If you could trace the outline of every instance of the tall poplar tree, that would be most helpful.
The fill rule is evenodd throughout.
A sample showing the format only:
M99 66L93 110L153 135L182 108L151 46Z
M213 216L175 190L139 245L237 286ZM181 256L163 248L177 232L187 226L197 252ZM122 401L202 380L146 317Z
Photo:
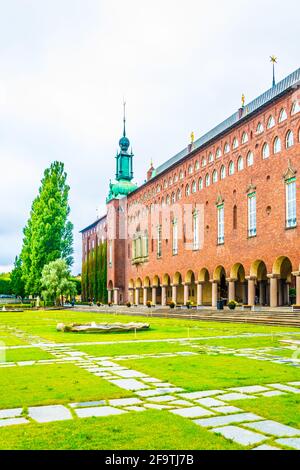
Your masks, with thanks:
M70 208L68 203L69 187L66 182L67 178L67 174L64 170L64 164L56 161L50 167L45 170L38 195L33 202L31 210L30 217L24 230L24 234L23 245L21 254L22 268L22 277L24 281L26 294L41 294L41 279L43 267L50 262L58 259L62 259L66 261L68 268L73 264L73 226L69 219Z

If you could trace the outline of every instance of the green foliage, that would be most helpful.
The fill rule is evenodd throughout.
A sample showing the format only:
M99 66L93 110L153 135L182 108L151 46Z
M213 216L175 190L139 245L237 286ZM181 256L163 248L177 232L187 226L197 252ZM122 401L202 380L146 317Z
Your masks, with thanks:
M19 297L24 298L25 294L25 284L23 279L22 278L22 262L20 257L16 257L15 259L14 268L11 274L11 290L14 295Z
M95 300L103 303L107 303L107 244L108 243L104 242L96 245L96 246L90 253L87 261L84 262L82 268L82 298L84 301L95 298Z
M62 259L57 259L44 266L42 273L41 285L44 288L43 293L43 297L47 300L52 300L57 302L59 305L63 296L67 296L74 297L76 294L76 287L74 282L70 280L70 273L66 261Z
M1 274L0 275L0 295L10 295L12 292L11 285L11 281L10 274L8 273L3 273Z
M46 169L41 184L38 195L33 202L30 217L24 230L24 234L23 245L21 254L22 272L22 278L25 284L25 294L40 294L41 290L41 278L43 267L52 261L59 259L64 259L69 267L73 262L73 237L72 233L73 227L72 223L68 220L70 209L68 203L69 187L66 183L67 176L65 172L63 163L59 162L53 162L50 167Z
M76 287L76 291L77 295L81 295L82 288L81 285L81 277L79 276L75 277L71 277L70 280L74 283Z

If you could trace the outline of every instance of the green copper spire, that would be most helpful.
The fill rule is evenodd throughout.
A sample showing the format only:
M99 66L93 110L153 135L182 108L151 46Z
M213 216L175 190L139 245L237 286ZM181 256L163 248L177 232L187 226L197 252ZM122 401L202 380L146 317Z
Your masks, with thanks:
M126 196L136 188L135 184L130 181L133 179L133 156L132 149L129 154L128 150L130 146L130 142L126 134L126 105L125 100L123 104L124 109L123 122L123 135L119 141L119 145L120 149L117 153L116 158L116 183L110 183L109 196L108 194L107 202L115 198L120 198Z

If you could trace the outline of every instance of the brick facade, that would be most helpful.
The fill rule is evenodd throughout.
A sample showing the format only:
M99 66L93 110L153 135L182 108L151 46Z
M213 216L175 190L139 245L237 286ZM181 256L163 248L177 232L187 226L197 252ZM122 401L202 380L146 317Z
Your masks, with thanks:
M164 305L172 300L180 304L190 301L196 304L215 304L219 297L251 304L255 302L274 306L288 304L290 300L289 289L300 284L298 275L300 261L299 226L296 222L287 228L286 187L291 178L296 178L296 217L298 224L300 219L300 188L299 179L300 133L299 88L289 88L248 115L241 109L241 119L228 129L198 148L190 145L188 154L151 178L126 198L113 200L107 205L113 215L108 217L108 250L112 251L108 259L108 290L119 289L110 300L123 303L129 300L134 303L145 303L149 301ZM256 233L249 235L248 204L249 194L256 196ZM222 204L224 212L224 240L218 241L218 209ZM193 216L197 210L199 241L193 243ZM178 224L178 250L174 251L173 228L174 217ZM274 143L276 138L280 138L281 150L274 154ZM161 250L158 250L158 230L161 226ZM300 289L297 289L297 303L300 303ZM232 165L235 171L231 174L229 169ZM267 143L270 152L264 152ZM249 155L251 151L253 165ZM137 256L134 250L140 250Z

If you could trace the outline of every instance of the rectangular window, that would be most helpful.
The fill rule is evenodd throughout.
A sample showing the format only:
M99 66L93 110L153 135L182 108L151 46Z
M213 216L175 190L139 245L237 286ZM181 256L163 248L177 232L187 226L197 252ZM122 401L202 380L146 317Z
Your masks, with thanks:
M173 240L172 253L173 255L177 255L178 253L178 224L177 219L174 219L173 222Z
M296 215L296 178L292 178L286 181L286 228L295 227L297 222Z
M257 231L256 230L256 193L252 193L248 195L248 237L252 237L256 236Z
M109 265L112 266L112 243L110 243L109 248Z
M224 242L224 204L217 206L218 222L218 235L217 240L218 244L223 244Z
M162 230L161 226L158 226L157 231L157 257L161 257L162 255Z
M199 248L199 221L198 214L196 211L193 216L193 248L194 250L198 250Z
M144 251L143 256L148 257L149 251L148 233L146 233L144 237Z

